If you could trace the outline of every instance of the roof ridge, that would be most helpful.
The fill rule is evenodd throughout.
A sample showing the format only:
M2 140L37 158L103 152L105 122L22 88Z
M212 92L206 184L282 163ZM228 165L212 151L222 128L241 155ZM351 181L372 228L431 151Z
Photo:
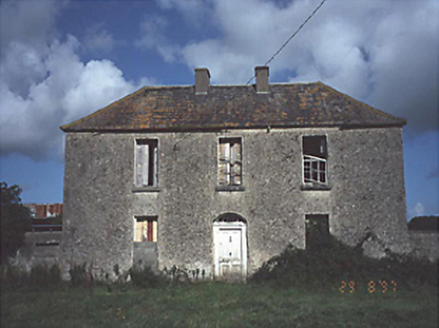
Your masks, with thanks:
M147 89L163 89L182 88L187 88L194 87L193 83L187 85L165 85L145 86L142 88ZM319 81L315 81L313 82L281 82L271 83L268 85L272 86L281 85L279 86L290 85L306 85L319 83ZM215 87L213 88L222 87L249 87L255 85L253 84L210 84L209 87Z

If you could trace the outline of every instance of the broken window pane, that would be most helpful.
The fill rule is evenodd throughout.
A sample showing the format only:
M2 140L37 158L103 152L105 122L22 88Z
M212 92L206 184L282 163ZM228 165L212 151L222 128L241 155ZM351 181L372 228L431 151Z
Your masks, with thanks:
M303 175L305 183L320 184L327 184L327 149L326 136L303 136L303 169L304 167Z
M327 153L326 136L304 136L303 139L303 151L304 155L308 155L326 159L327 157Z

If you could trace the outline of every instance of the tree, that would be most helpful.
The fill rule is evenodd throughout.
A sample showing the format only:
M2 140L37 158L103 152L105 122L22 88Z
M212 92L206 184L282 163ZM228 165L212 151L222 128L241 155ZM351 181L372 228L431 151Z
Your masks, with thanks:
M5 260L9 256L14 255L19 248L24 244L25 234L26 230L30 227L31 223L30 213L29 209L22 205L21 202L20 194L22 190L18 185L9 186L4 182L0 182L1 189L0 208L1 234L1 250L0 263Z

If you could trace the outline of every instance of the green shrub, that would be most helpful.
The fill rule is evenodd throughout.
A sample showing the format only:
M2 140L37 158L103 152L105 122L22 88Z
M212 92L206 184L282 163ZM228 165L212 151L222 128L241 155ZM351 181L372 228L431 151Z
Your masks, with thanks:
M154 288L163 286L167 284L167 279L161 275L158 275L153 272L150 267L146 267L134 266L129 271L131 279L132 285L143 288Z
M30 211L21 202L20 194L22 190L18 185L13 185L9 187L6 182L0 182L0 191L1 189L0 199L0 263L5 264L7 259L12 256L16 255L17 251L24 245L25 235L26 230L30 228L31 224Z
M288 287L313 286L320 287L337 286L342 280L347 281L366 282L372 280L398 281L398 284L409 286L416 285L435 285L437 281L437 260L434 264L425 259L421 259L389 253L386 257L378 260L364 256L360 246L354 247L347 246L333 236L329 235L314 242L306 249L296 249L290 245L281 254L270 259L250 278L250 282L273 282L279 286Z

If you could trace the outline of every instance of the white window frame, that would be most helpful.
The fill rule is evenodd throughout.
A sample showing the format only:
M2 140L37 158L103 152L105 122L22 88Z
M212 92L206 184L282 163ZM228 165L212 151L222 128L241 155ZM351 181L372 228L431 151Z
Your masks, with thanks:
M303 141L303 137L309 137L318 136L325 137L326 143L326 147L328 147L328 139L327 135L303 135L302 138L302 180L303 184L308 185L317 185L328 186L328 159L311 155L304 154ZM309 178L306 178L305 171L307 165L309 170ZM313 173L317 173L317 179L313 179ZM317 169L313 168L313 163L317 163ZM323 172L324 177L324 181L320 177ZM324 170L320 169L322 163L324 166Z
M303 155L303 181L305 184L310 183L314 183L318 184L327 185L327 159L317 157L309 155ZM306 176L305 171L308 165L309 174L309 178L306 178ZM324 170L320 170L321 164L325 165L324 166ZM317 175L317 179L312 178L315 172ZM313 163L316 163L317 169L313 168ZM322 172L324 177L324 181L322 181L321 176Z

